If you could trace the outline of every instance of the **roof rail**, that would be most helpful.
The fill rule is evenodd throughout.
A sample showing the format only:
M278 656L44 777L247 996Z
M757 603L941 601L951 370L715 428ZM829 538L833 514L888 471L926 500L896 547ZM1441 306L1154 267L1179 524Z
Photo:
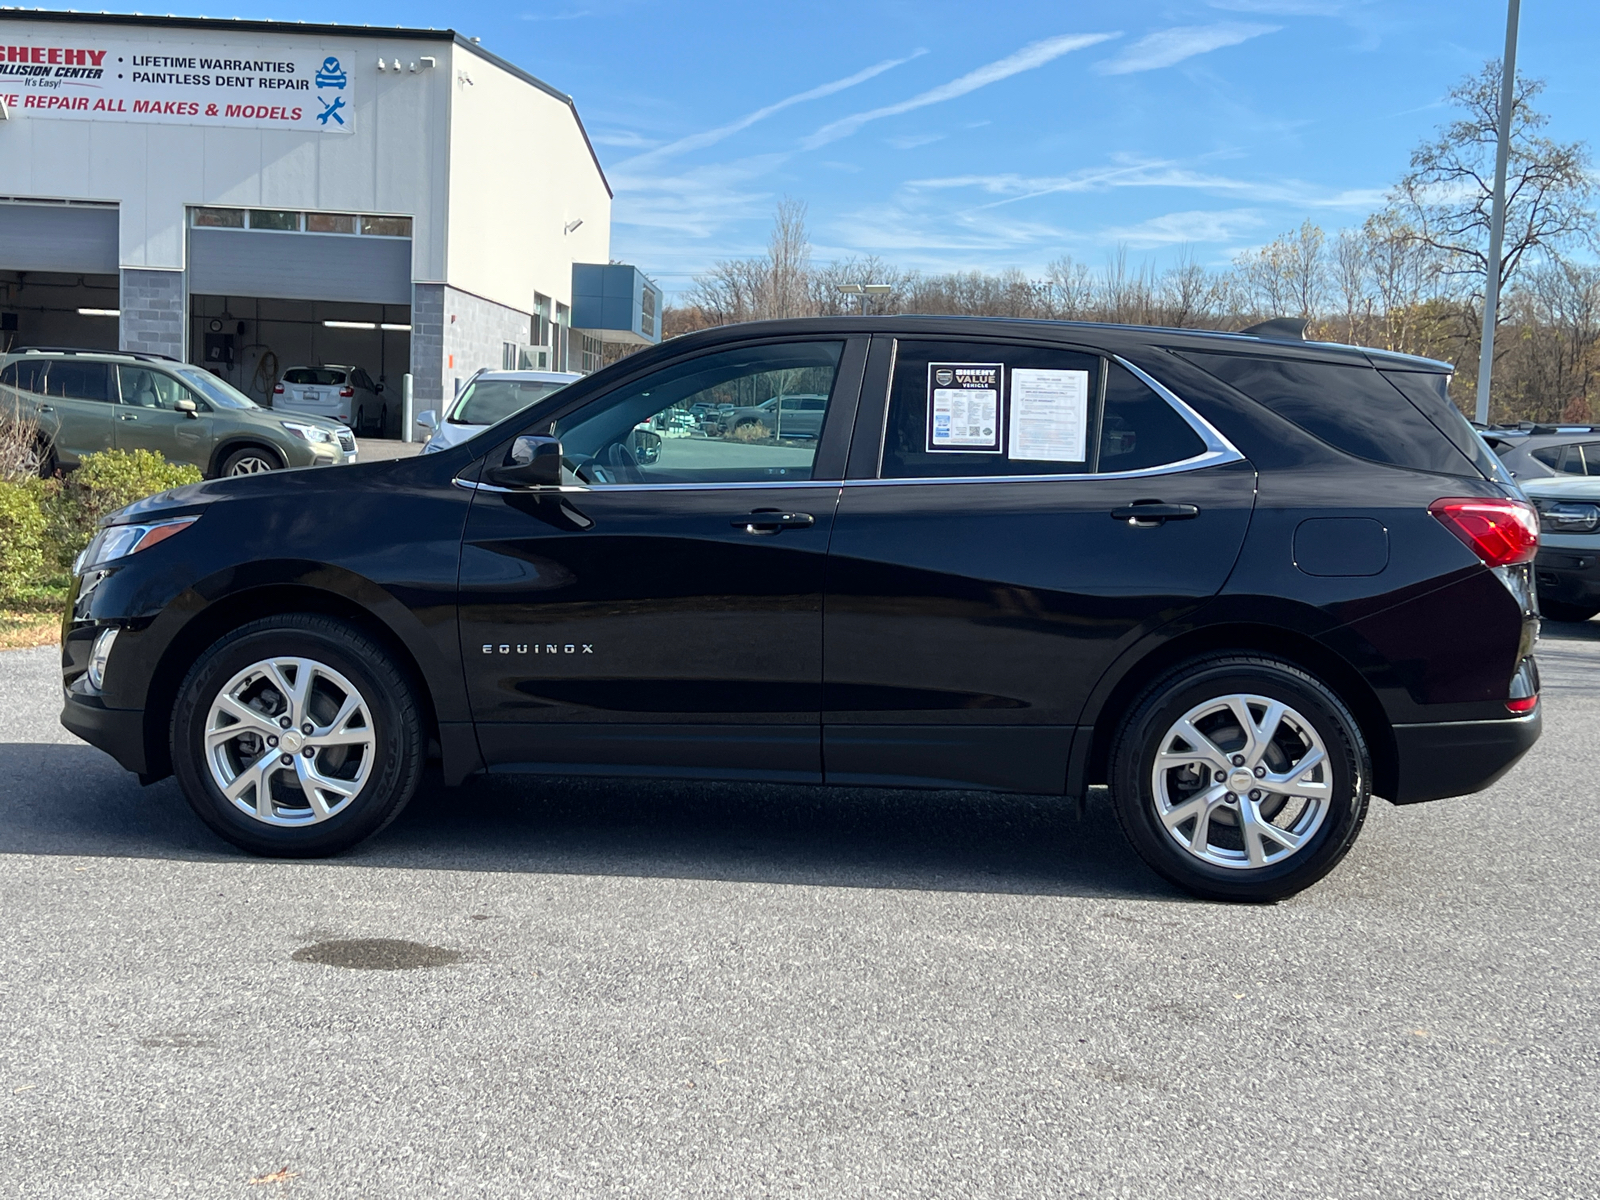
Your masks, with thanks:
M1249 326L1237 332L1241 335L1273 340L1305 341L1305 331L1309 323L1306 319L1278 317Z
M26 346L14 348L10 353L17 354L39 353L44 354L83 355L102 355L122 357L142 361L182 362L182 360L169 356L153 352L126 350L112 350L59 346Z

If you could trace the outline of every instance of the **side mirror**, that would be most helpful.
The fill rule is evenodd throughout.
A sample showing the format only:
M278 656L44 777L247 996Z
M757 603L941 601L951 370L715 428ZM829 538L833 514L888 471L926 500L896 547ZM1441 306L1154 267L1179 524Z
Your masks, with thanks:
M438 415L435 410L425 410L415 416L416 424L436 433L439 427Z
M186 398L180 398L175 402L174 407L176 411L183 413L190 419L197 419L198 413L196 404L192 399Z
M485 473L489 481L500 486L519 488L559 487L561 483L562 446L558 438L525 435L515 438L504 464L486 469Z

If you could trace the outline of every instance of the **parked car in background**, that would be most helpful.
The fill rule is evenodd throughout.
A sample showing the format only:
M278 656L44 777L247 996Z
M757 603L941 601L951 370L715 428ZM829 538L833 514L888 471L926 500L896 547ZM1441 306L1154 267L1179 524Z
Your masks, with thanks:
M195 465L208 477L251 474L290 467L355 463L358 451L351 430L336 421L278 413L263 408L209 371L159 355L67 349L26 349L0 357L0 406L33 415L40 427L39 467L42 474L76 466L84 454L110 449L157 451L170 461Z
M721 414L721 429L724 434L735 433L742 428L754 430L758 427L765 430L765 436L784 439L813 439L819 436L828 398L824 395L806 394L788 394L773 397L756 405L740 408Z
M585 376L579 373L546 371L496 371L482 370L472 376L455 399L445 407L442 420L437 410L426 410L416 415L417 425L430 434L422 453L433 453L460 444L493 424L544 399Z
M1587 621L1600 612L1600 469L1589 475L1568 474L1520 481L1524 491L1539 512L1542 532L1535 566L1541 613L1552 619L1562 621ZM1574 447L1563 447L1564 455Z
M1407 805L1482 790L1511 768L1541 731L1533 569L1540 519L1448 398L1449 365L1399 355L1260 335L991 319L883 317L792 320L722 327L677 337L574 382L457 444L400 461L178 488L119 512L81 558L62 645L65 726L149 781L173 772L200 819L241 848L278 857L336 853L382 828L408 802L432 753L448 786L478 771L1014 790L1073 800L1103 782L1128 840L1157 873L1203 896L1260 902L1293 894L1331 871L1356 841L1372 794ZM767 395L787 387L826 399L817 437L801 442L662 436L653 462L633 449L642 426L720 394Z
M285 370L273 390L272 406L274 410L306 413L349 425L358 435L389 436L389 407L383 384L374 382L365 370L358 366L325 365L321 366L293 366Z
M1522 481L1566 475L1600 476L1600 426L1580 425L1566 426L1530 425L1514 428L1495 427L1482 430L1483 438L1514 478Z

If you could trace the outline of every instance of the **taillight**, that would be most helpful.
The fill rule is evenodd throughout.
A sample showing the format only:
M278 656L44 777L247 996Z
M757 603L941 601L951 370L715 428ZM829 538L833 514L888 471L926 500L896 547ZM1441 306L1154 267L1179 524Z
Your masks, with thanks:
M1537 665L1533 657L1529 656L1523 659L1510 685L1506 708L1514 714L1521 715L1531 712L1538 705L1539 679Z
M354 388L347 386L340 389L339 394L341 398L352 398L354 395Z
M1489 567L1506 566L1533 561L1538 548L1539 518L1532 506L1522 501L1500 498L1441 498L1429 505L1429 512L1474 552Z
M274 387L273 391L275 395L280 395L284 394L284 387L282 383L278 383Z

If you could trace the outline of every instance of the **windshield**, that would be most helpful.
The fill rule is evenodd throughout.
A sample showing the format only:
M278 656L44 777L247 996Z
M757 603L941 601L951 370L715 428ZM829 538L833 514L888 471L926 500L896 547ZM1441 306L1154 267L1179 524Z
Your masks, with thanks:
M447 420L455 424L482 426L492 425L567 386L566 382L498 379L478 379L468 385Z
M211 373L194 367L181 367L177 372L180 377L200 392L209 401L223 408L240 409L256 409L260 407L246 395Z

